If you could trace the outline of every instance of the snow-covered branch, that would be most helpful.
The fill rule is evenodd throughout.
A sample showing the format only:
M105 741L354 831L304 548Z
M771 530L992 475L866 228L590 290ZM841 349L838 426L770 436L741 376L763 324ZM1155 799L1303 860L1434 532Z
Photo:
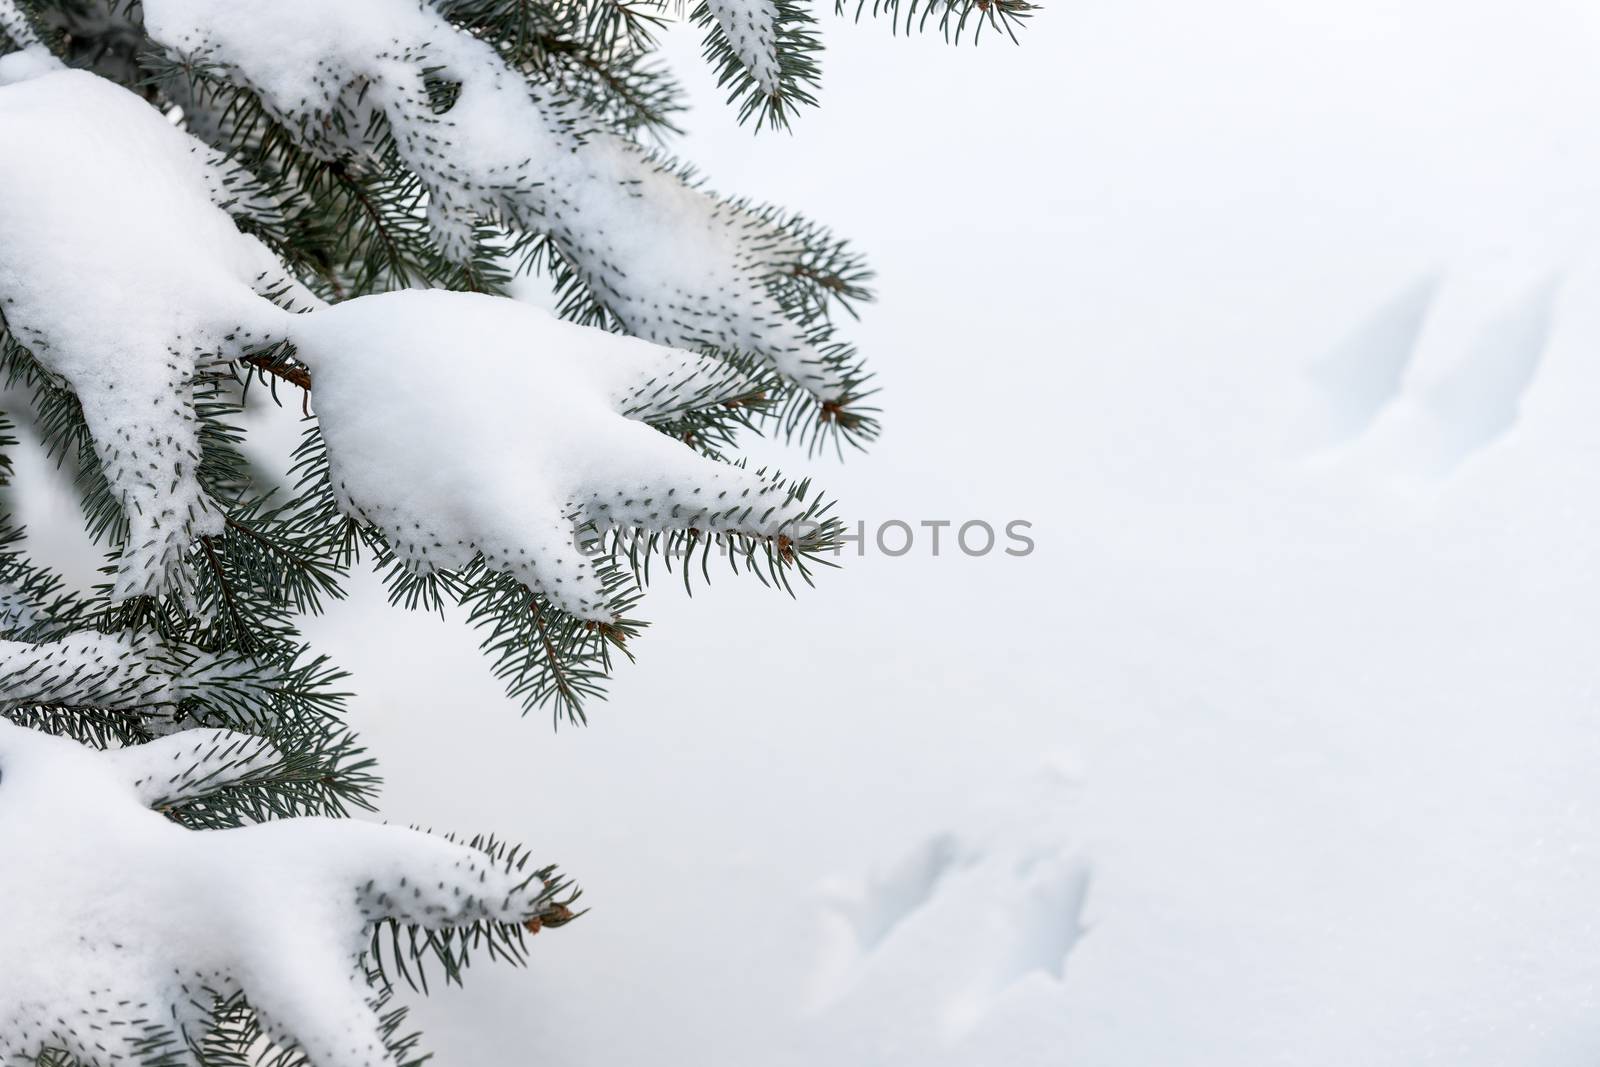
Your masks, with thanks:
M29 146L27 151L0 151L0 321L43 368L73 388L100 464L130 527L115 588L119 598L188 588L183 560L195 537L221 533L224 519L199 482L200 449L193 396L195 377L205 367L246 354L273 334L284 313L271 299L308 306L318 303L258 240L242 233L218 203L238 179L212 170L213 152L174 127L135 95L88 73L60 71L0 89L0 144Z
M608 622L616 617L609 592L579 544L578 527L591 524L599 530L684 530L811 543L819 531L805 525L814 508L782 481L709 459L645 424L640 417L715 404L747 388L711 359L560 321L537 309L499 298L439 291L413 291L359 298L291 321L296 350L312 369L316 407L328 450L334 492L343 510L381 529L396 556L419 572L464 568L478 556L578 618ZM445 353L450 374L435 373Z
M29 162L0 162L0 237L12 253L0 267L0 305L16 338L78 395L102 467L131 527L115 589L118 598L190 586L183 562L194 539L220 534L225 520L201 484L193 381L201 370L241 357L308 386L312 379L340 507L383 531L396 555L421 572L465 567L477 555L584 620L611 621L612 599L577 545L576 526L729 534L804 543L808 534L794 525L814 512L780 480L710 460L644 424L722 403L750 386L724 361L570 324L502 298L425 291L366 296L327 309L298 285L260 242L239 232L223 209L266 198L128 92L76 71L32 80L0 94L0 138L33 138L39 150ZM113 209L89 237L78 206L87 199ZM300 362L290 371L261 353L290 341ZM319 309L296 316L282 303Z
M364 957L372 924L390 919L438 930L486 926L501 940L569 917L561 882L547 869L528 871L486 852L410 830L310 817L222 831L188 831L147 806L248 779L274 755L252 739L215 731L182 732L149 745L103 753L0 720L0 896L14 920L0 923L0 1063L20 1063L52 1048L93 1063L192 1063L216 1023L218 1006L246 998L266 1035L282 1049L298 1049L314 1067L374 1067L395 1062L370 1004Z
M40 643L0 640L0 709L40 705L131 710L176 705L215 683L247 678L253 671L248 663L232 657L224 660L202 652L162 643L149 636L136 637L87 631Z
M193 67L218 70L254 91L285 128L323 159L371 159L381 145L369 131L388 130L400 155L426 188L433 234L445 252L459 260L469 256L480 220L501 221L516 230L547 234L590 292L633 334L668 345L757 355L822 404L845 405L859 392L861 373L850 356L781 297L783 284L804 265L806 250L796 231L742 204L717 198L604 125L600 117L555 84L530 84L489 45L458 30L430 7L400 0L351 0L334 6L317 0L285 0L266 7L214 0L146 0L145 19L151 35ZM740 30L754 61L765 13L729 7L722 13Z
M41 42L32 26L17 4L15 0L0 0L0 32L20 49L26 49L32 46L40 46Z

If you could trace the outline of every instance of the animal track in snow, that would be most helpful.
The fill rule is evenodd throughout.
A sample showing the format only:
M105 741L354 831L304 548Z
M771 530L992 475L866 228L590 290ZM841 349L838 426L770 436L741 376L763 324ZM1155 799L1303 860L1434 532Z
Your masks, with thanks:
M1015 866L1015 880L1001 891L1003 906L982 914L975 929L989 947L984 963L973 973L965 988L950 1001L944 1027L952 1035L962 1035L976 1028L1006 991L1037 974L1059 983L1063 979L1070 954L1087 931L1083 914L1091 881L1091 867L1073 854L1051 851L1030 857Z
M1440 279L1431 275L1410 286L1382 306L1309 368L1309 375L1321 393L1326 406L1325 444L1346 442L1364 433L1397 394L1407 367L1421 337Z
M861 951L870 952L876 949L896 927L930 900L947 874L973 858L963 855L963 846L956 836L947 833L932 836L914 848L886 871L871 878L857 890L842 889L835 898L832 905L852 928Z
M1554 279L1540 281L1505 308L1494 313L1463 346L1452 371L1427 386L1421 400L1440 428L1446 459L1452 466L1477 450L1491 444L1515 426L1522 397L1536 377L1549 337L1558 285Z
M820 917L822 956L816 975L813 1005L817 1023L824 1030L845 1026L868 1035L873 1030L853 1023L883 1011L883 1016L926 1021L915 1033L883 1033L872 1038L883 1046L862 1050L880 1064L928 1054L936 1060L985 1023L993 1010L1011 996L1059 996L1072 952L1086 932L1084 910L1091 882L1091 866L1075 846L1069 831L1073 778L1054 767L1013 788L967 829L930 835L877 872L860 879L834 881L825 887Z
M1368 457L1386 472L1407 474L1424 481L1445 477L1477 453L1494 445L1515 428L1524 397L1535 382L1552 331L1561 278L1547 271L1535 272L1502 264L1491 264L1415 283L1390 300L1307 370L1320 402L1322 458L1342 463L1359 454Z
M1024 859L1017 869L1019 892L1008 926L1007 950L996 959L996 991L1037 969L1059 980L1063 977L1068 954L1086 930L1082 918L1090 881L1090 869L1086 864L1057 852L1046 852Z

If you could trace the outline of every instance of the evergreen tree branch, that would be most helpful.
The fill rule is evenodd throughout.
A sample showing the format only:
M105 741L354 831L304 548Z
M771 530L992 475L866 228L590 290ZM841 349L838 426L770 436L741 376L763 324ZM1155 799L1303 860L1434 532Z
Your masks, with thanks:
M858 23L863 17L888 18L895 33L924 32L930 24L949 42L959 44L966 34L976 43L985 29L1004 34L1015 44L1021 24L1041 8L1028 0L870 0L856 0L853 17ZM850 15L849 0L835 0L836 14Z

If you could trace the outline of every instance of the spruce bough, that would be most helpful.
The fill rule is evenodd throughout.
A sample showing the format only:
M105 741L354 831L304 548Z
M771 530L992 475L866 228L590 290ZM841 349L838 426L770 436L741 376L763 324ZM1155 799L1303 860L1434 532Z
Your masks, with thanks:
M666 153L681 94L652 53L669 8L569 0L0 0L0 355L12 410L74 476L89 533L109 552L104 584L80 591L30 560L23 530L0 525L0 902L0 1063L158 1064L276 1062L328 1067L421 1062L420 1044L390 1000L393 982L459 981L472 958L524 959L531 936L581 915L572 883L516 845L340 821L375 802L376 769L342 719L344 675L302 641L296 622L339 596L353 566L379 566L397 606L462 613L521 707L578 722L644 627L637 610L651 575L696 585L724 566L787 591L828 563L841 526L810 481L742 463L739 435L772 431L809 451L864 447L878 432L868 371L835 323L869 299L870 271L844 240L793 212L716 194ZM739 117L757 130L800 122L822 75L813 13L792 0L704 0L688 13ZM894 0L845 12L960 39L1014 31L1032 8L1022 0ZM286 473L261 472L242 450L245 399L258 390L304 415L304 437ZM504 295L517 272L544 274L556 294L556 316ZM0 479L10 479L11 423L0 421Z

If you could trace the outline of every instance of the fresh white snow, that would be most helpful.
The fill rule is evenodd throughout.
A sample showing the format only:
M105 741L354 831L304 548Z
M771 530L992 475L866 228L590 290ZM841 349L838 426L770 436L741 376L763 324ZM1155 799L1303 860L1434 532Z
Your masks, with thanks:
M200 361L232 357L261 342L282 312L258 295L286 291L306 305L316 300L290 278L262 243L242 233L218 203L227 201L228 174L210 169L216 157L132 93L91 74L32 65L23 72L39 74L0 88L0 143L28 147L0 154L0 305L9 330L45 368L70 385L80 401L107 480L131 527L114 587L118 598L184 588L183 560L195 537L221 533L223 518L201 489L195 473L199 455L191 386Z
M312 369L315 408L327 447L333 490L342 510L382 530L396 557L420 573L465 567L480 553L492 569L506 571L578 618L610 622L613 611L592 557L579 547L578 527L592 522L598 531L684 530L806 541L816 530L801 525L809 510L779 478L712 460L641 421L638 417L709 406L745 391L739 380L713 359L561 321L545 311L504 298L431 290L366 296L295 318L289 327L299 355Z
M0 87L37 77L50 72L62 69L62 64L42 45L34 44L21 49L0 55Z
M0 32L10 39L12 43L22 48L40 45L35 33L14 0L0 0Z
M581 870L591 914L538 947L525 973L474 967L463 988L412 999L439 1061L980 1067L1203 1065L1589 1067L1600 1053L1600 900L1597 523L1600 165L1591 130L1600 107L1600 21L1579 2L1112 0L1050 9L1013 49L948 52L938 43L830 33L828 98L794 138L751 141L698 82L693 150L732 185L825 214L872 252L884 292L859 329L881 358L890 431L876 448L825 479L866 522L1029 518L1039 548L1026 558L844 553L847 573L792 604L729 583L710 599L652 595L652 638L583 731L560 731L507 705L462 621L394 611L371 578L308 635L353 674L355 723L383 763L388 818L504 831ZM74 509L20 495L35 549L69 563ZM920 106L881 104L885 83ZM698 43L674 42L688 72Z
M769 96L776 95L781 87L777 36L778 10L773 0L706 0L710 11L731 45L734 53L764 94Z
M883 294L859 327L886 384L884 440L823 478L853 519L1034 521L1030 557L940 555L843 554L844 573L793 604L727 585L712 599L651 595L652 639L583 732L516 719L490 682L469 679L478 653L459 622L383 614L378 585L314 634L356 676L358 722L385 765L389 814L528 834L582 871L592 912L518 974L472 975L465 990L416 999L431 1049L468 1064L535 1052L548 1062L956 1067L1200 1065L1586 1067L1600 1055L1600 855L1597 501L1600 308L1597 36L1564 4L1120 0L1050 8L1012 49L965 51L828 32L826 99L792 138L750 139L699 81L690 144L726 180L827 216L871 253ZM1017 957L1009 930L1027 930L1036 958ZM884 105L886 84L922 103Z
M278 757L257 738L213 730L185 731L142 746L104 753L0 721L0 896L6 918L0 932L0 1063L19 1064L46 1046L99 1062L140 1062L140 1046L166 1028L177 1035L176 1062L198 1062L186 1050L204 1041L211 996L245 991L270 1036L299 1042L322 1067L373 1067L393 1061L384 1048L359 958L368 945L371 922L392 916L433 929L488 919L523 923L544 910L546 883L524 872L502 869L481 852L413 831L347 820L293 819L227 831L187 831L148 807L221 788L271 766Z
M13 707L36 703L129 710L175 705L202 692L209 686L231 680L245 686L259 684L261 677L246 661L233 656L221 658L192 647L162 643L151 635L105 634L86 631L39 643L0 640L0 705Z
M785 315L767 288L768 280L800 265L799 242L748 208L716 198L652 159L630 141L610 133L555 84L531 90L487 44L456 30L430 7L407 0L282 0L269 6L214 0L150 0L142 9L152 37L177 54L223 67L255 91L310 150L330 159L369 150L356 133L371 128L374 115L386 118L400 153L428 190L430 230L448 255L466 256L478 220L503 220L516 229L549 233L586 283L630 333L665 344L692 348L704 345L761 356L788 378L824 400L844 400L848 376L813 345L806 328ZM435 113L426 87L429 78L458 86L456 100L446 113Z
M579 550L577 526L592 523L597 531L687 531L807 542L811 508L779 477L709 459L642 422L706 408L748 392L751 385L731 363L560 320L507 298L413 290L360 298L329 308L291 280L263 244L239 232L230 216L276 209L236 166L183 134L132 94L84 72L46 72L0 90L0 138L38 148L0 163L0 239L11 253L0 265L0 302L12 333L78 395L105 474L131 526L114 590L119 597L186 589L185 558L195 538L222 532L222 517L200 487L192 382L197 368L287 339L310 368L337 501L347 513L383 530L398 559L419 572L463 568L478 556L582 619L610 622L614 607L591 558ZM103 205L108 215L83 212L84 203Z

